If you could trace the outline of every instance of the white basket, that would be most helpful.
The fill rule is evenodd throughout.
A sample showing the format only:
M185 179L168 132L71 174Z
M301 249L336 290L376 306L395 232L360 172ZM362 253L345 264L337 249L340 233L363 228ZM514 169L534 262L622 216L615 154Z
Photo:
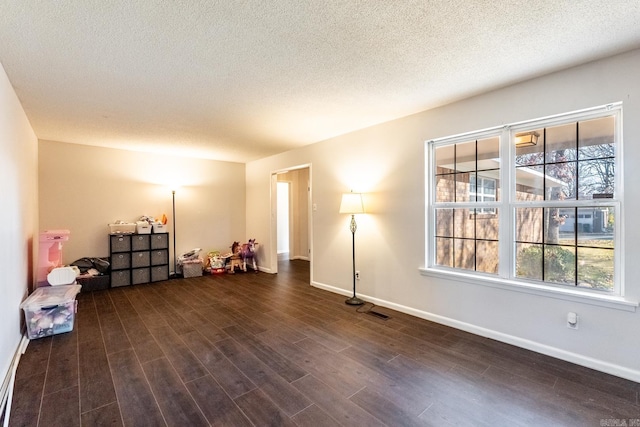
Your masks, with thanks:
M134 223L116 223L114 224L108 224L108 225L110 229L110 234L132 234L136 232L136 224Z
M167 225L158 223L154 223L153 226L153 232L156 233L163 233L167 232Z
M151 225L149 223L145 222L138 222L136 227L138 235L139 234L150 234L152 229Z

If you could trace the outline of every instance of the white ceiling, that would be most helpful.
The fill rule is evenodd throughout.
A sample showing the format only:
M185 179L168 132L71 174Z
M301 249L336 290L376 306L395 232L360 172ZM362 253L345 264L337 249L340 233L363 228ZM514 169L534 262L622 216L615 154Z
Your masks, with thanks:
M175 0L171 1L91 0L41 1L30 0L0 1L0 59L39 139L175 154L238 162L244 162L282 152L574 65L640 47L640 0L479 0L471 1L457 0Z

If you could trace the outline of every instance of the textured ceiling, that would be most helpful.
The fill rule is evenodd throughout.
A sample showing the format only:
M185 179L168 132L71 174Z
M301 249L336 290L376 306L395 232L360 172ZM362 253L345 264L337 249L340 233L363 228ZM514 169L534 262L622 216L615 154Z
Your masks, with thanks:
M577 64L640 47L640 1L529 0L423 1L395 0L221 0L141 1L119 0L77 0L57 1L7 0L0 2L0 59L39 139L185 155L229 161L245 162L302 146Z

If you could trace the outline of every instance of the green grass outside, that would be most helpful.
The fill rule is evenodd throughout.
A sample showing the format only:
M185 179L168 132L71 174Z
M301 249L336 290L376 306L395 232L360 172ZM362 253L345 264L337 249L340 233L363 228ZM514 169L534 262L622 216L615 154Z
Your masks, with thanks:
M548 246L545 255L545 281L549 282L576 286L576 273L578 277L577 286L611 292L614 288L614 261L613 240L580 240L580 246L600 246L596 248L584 248L578 247L578 257L577 272L574 252L561 247ZM522 277L542 280L542 253L541 246L529 246L519 252L516 265L517 276ZM560 244L573 243L573 241L560 241Z

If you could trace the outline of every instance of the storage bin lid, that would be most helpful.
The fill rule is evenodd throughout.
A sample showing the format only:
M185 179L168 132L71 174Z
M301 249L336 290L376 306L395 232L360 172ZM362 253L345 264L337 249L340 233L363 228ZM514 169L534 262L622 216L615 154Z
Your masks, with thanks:
M69 241L70 230L47 230L40 233L39 242L63 241Z
M27 309L31 311L50 306L60 305L74 300L76 296L80 291L82 285L62 285L58 286L42 287L36 289L35 291L20 304L20 308Z
M49 284L53 286L66 285L74 284L77 276L76 270L71 267L60 267L58 268L54 268L47 276L47 280Z

